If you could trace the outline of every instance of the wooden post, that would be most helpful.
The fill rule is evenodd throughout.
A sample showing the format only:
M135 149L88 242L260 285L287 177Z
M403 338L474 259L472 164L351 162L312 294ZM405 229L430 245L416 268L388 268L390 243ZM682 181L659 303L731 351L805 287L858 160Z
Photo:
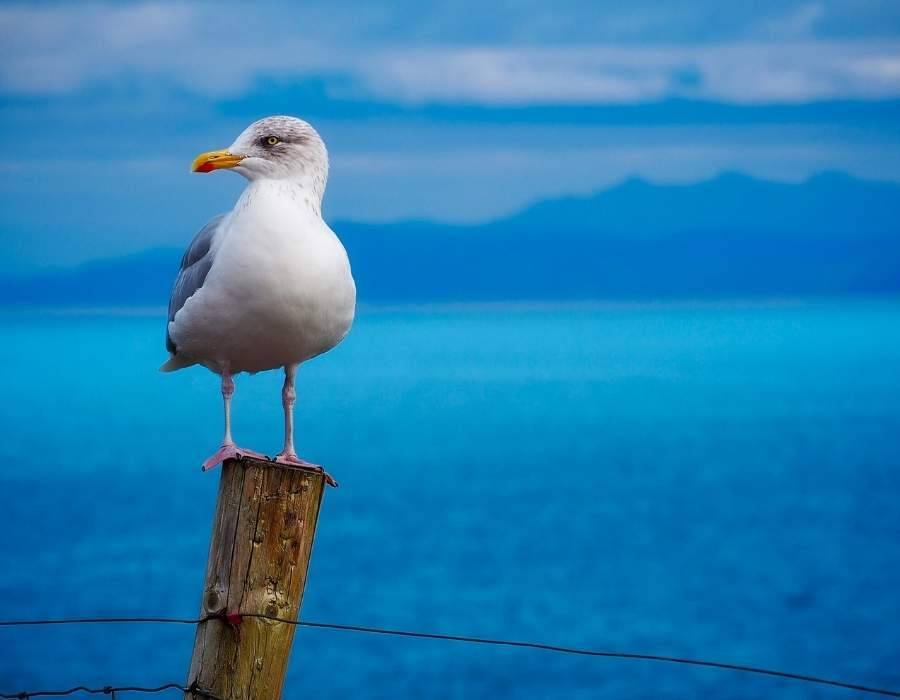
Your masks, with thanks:
M327 476L321 469L288 466L255 459L230 460L223 464L208 560L200 617L220 616L198 624L187 686L206 690L224 700L275 700L281 696L295 625L245 615L258 614L292 619L298 618L321 503ZM187 691L185 699L206 700L202 692Z

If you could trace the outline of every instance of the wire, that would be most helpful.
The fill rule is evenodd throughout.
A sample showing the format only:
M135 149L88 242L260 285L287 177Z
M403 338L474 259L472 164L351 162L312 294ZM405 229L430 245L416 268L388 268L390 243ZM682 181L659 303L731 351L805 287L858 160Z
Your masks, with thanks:
M187 624L194 625L217 616L212 616L208 618L193 619L185 618L161 617L95 617L73 618L61 618L37 620L14 620L0 621L0 627L11 626L32 626L78 624L150 623L173 624Z
M273 618L263 615L249 614L242 617L264 617L301 626L373 634L463 642L467 643L535 649L567 654L633 660L642 660L712 668L769 676L843 688L869 693L900 698L900 691L880 688L819 677L738 664L653 654L584 649L533 642L420 632L307 621L293 621L281 618Z
M63 690L46 690L23 692L11 694L0 693L0 698L12 700L23 700L34 697L59 697L82 693L97 695L103 694L110 695L114 700L117 692L154 693L159 693L169 690L177 690L191 693L215 700L224 700L218 696L194 684L187 686L175 683L167 683L160 686L154 687L126 686L105 686L101 688L92 688L85 686L78 686Z
M220 620L233 625L240 624L243 618L254 618L304 627L412 638L450 641L486 645L534 649L565 654L632 660L639 660L718 669L767 676L841 688L867 693L900 698L900 691L814 676L739 664L656 654L589 649L532 642L424 632L365 626L298 620L256 613L227 614L223 612L198 618L152 617L95 617L0 621L0 627L9 626L58 625L68 624L143 623L198 624L214 620ZM4 695L0 694L0 698L24 698L38 695L71 694L70 692L53 692ZM139 689L135 692L161 692L157 690ZM177 687L170 684L161 688Z
M208 617L195 618L179 617L60 617L43 620L0 620L0 627L26 627L38 625L82 625L132 623L156 623L174 625L194 625L219 617L213 614Z

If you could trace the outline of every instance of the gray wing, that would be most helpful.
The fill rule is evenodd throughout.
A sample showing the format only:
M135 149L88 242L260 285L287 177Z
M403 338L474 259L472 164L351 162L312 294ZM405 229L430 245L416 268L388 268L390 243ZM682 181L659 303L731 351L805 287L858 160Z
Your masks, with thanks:
M201 288L212 266L215 255L212 249L213 243L220 231L220 225L226 215L220 214L209 221L197 234L187 249L182 259L180 269L171 293L168 309L168 318L166 336L166 346L169 353L176 354L177 349L168 329L176 314L184 305L189 298Z

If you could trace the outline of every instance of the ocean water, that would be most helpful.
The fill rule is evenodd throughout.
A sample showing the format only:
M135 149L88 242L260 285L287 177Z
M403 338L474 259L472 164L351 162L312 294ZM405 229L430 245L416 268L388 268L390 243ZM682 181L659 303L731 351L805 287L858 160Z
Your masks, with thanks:
M326 465L342 485L326 494L301 616L311 620L510 638L584 647L706 658L900 688L900 300L764 304L364 310L344 345L300 369L297 444L302 455ZM195 615L198 607L219 472L202 474L197 465L220 441L220 402L216 378L201 368L162 376L163 324L158 314L39 313L4 312L0 348L0 618L94 615ZM699 668L299 629L284 698L844 698L852 692ZM90 684L157 684L185 679L194 629L176 626L0 628L0 692ZM275 452L281 439L280 376L238 377L234 409L237 441L262 451Z

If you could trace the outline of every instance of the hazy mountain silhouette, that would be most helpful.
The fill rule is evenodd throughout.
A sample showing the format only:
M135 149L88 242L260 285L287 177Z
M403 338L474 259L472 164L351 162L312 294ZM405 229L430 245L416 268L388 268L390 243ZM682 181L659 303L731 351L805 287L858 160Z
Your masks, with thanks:
M362 302L375 302L617 298L653 298L807 295L900 292L900 185L859 180L843 174L825 173L798 184L775 183L730 173L693 185L655 185L636 178L591 196L558 198L537 203L508 218L480 225L456 226L425 222L402 222L390 224L332 223L350 252ZM0 282L0 293L6 303L69 304L165 304L182 251L159 249L121 258L98 261L63 270L48 270L25 278Z

